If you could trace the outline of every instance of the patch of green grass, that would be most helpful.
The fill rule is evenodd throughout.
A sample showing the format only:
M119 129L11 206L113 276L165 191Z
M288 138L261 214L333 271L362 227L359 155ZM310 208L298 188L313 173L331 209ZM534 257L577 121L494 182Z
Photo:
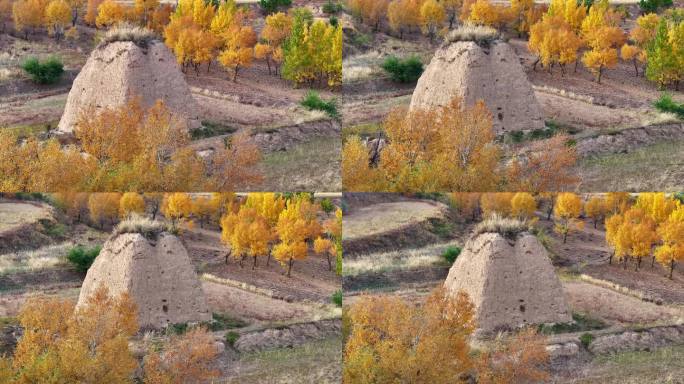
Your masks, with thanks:
M672 98L671 94L667 93L663 93L660 97L654 104L657 109L663 112L671 113L676 114L679 119L684 119L684 104L675 102Z
M341 290L339 290L334 293L333 293L331 297L331 301L338 307L342 307L343 298L343 294Z
M351 41L352 45L359 47L362 47L370 45L372 40L372 36L367 34L359 33L357 33L352 36Z
M45 233L50 237L59 239L64 238L66 231L66 226L60 223L56 223L48 220L44 220L42 224L45 229Z
M663 142L645 146L627 153L608 154L589 157L582 160L578 163L583 179L583 190L619 190L623 191L664 190L676 189L681 183L679 178L681 167L684 162L684 140ZM656 174L662 176L656 178Z
M440 237L446 238L450 236L454 228L454 226L452 223L445 220L437 219L430 219L431 226L429 231Z
M96 258L99 254L101 250L101 246L98 245L87 250L85 247L79 246L73 248L69 251L67 255L67 259L78 271L82 273L86 273Z
M461 248L456 246L450 246L443 252L442 256L449 264L453 264L454 262L460 254L461 252Z
M395 56L390 56L385 59L381 66L383 70L387 73L394 82L405 83L412 83L417 81L422 74L424 69L423 64L419 57L415 55L402 59L398 58Z
M212 313L212 322L209 322L208 326L211 331L217 331L229 329L240 328L247 326L249 324L244 321L240 319L234 318L228 315L224 314L216 313Z
M4 316L0 317L0 329L5 328L3 327L19 325L19 320L15 317L7 317Z
M170 335L181 335L186 333L188 329L188 324L186 323L176 323L171 325L166 328L166 333Z
M348 138L354 135L364 137L376 136L383 131L383 126L379 123L366 123L342 128L342 143L346 142Z
M589 346L593 341L594 337L592 334L588 333L585 333L580 336L580 341L583 346L585 349L589 347Z
M335 164L339 164L340 159L341 143L338 137L328 136L312 137L308 142L299 144L284 151L278 151L265 153L261 165L266 180L263 186L264 190L317 190L323 185L331 190L341 190L341 180L338 172L334 170ZM322 175L321 167L332 170L328 175Z
M543 334L547 335L552 334L570 333L575 332L594 330L605 328L607 325L600 320L592 318L580 313L573 313L572 316L574 323L559 323L551 325L546 325L542 324L538 326L538 331Z
M588 379L578 379L577 383L627 384L655 383L672 384L681 383L680 377L684 377L684 345L677 345L643 351L631 351L596 356L590 365Z
M240 335L238 332L232 331L230 331L226 333L225 338L226 342L229 346L233 347L237 341L239 339Z
M239 129L218 123L203 121L200 128L195 129L190 131L191 137L194 141L195 140L234 133Z
M318 93L310 89L300 103L301 105L310 110L317 110L322 111L332 118L338 118L339 114L337 104L337 100L333 98L333 99L326 100L322 99Z
M31 124L14 126L1 129L9 132L13 134L18 138L22 139L32 137L42 133L45 133L56 128L58 124L58 121L48 121L50 122Z

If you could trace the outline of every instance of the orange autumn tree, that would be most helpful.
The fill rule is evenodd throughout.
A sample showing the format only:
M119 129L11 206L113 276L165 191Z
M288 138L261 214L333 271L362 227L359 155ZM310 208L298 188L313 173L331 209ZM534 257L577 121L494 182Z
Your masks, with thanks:
M625 41L625 35L623 30L619 26L620 18L616 17L617 13L611 10L607 0L602 0L593 4L582 24L581 29L582 37L586 44L590 49L586 51L583 56L582 61L587 68L595 75L597 83L601 83L601 77L604 69L609 68L613 68L617 65L618 59L618 53L617 49L623 45Z
M317 218L319 206L313 203L307 194L299 194L288 199L286 207L280 214L276 226L276 230L280 241L274 247L272 252L275 259L280 262L283 266L287 265L287 276L290 277L293 264L295 260L305 260L308 254L308 242L313 240L321 234L321 226Z
M69 218L75 222L82 222L87 218L88 212L88 200L90 194L86 193L70 192L65 192L61 193L50 194L51 199Z
M388 143L382 152L377 167L370 167L367 150L359 139L352 138L345 143L343 150L342 172L345 189L356 191L383 190L387 191L494 190L501 178L498 168L501 150L494 142L491 114L481 101L471 107L463 107L460 99L456 98L446 106L429 109L406 111L401 109L393 111L386 120L384 126Z
M549 379L544 367L549 359L543 338L537 336L533 330L526 330L514 337L499 342L495 349L481 352L478 358L470 348L469 340L475 329L474 318L474 308L467 295L462 292L450 297L443 288L437 288L429 295L424 305L416 306L396 296L363 296L351 306L345 314L350 333L344 349L343 382L352 384L361 383L386 383L401 382L423 384L469 383L471 379L479 383L504 383L537 382Z
M554 210L554 215L556 219L554 227L555 231L563 236L563 243L566 243L568 234L582 228L584 224L579 218L582 211L582 201L580 197L573 193L560 193L556 199Z
M268 256L268 261L270 261L271 248L278 235L275 226L279 217L285 206L285 200L274 193L250 193L237 212L231 212L222 217L221 221L222 235L222 241L231 247L230 254L239 261L241 266L244 258L252 257L254 261L252 269L257 267L257 257Z
M419 28L421 24L420 6L421 2L418 0L392 0L387 7L387 18L391 30L399 34L399 38L402 39L405 32L410 31L414 28Z
M171 221L173 228L177 228L180 223L189 219L192 213L193 205L191 196L186 193L172 193L164 196L161 208L161 212L167 219Z
M597 228L597 223L604 219L607 212L607 207L605 199L600 196L592 196L585 204L585 212L587 216L592 219L594 228Z
M541 62L542 66L550 72L552 67L557 64L560 68L563 74L565 73L565 65L577 62L577 54L583 43L581 39L571 25L561 16L549 12L543 16L541 20L535 24L531 26L528 47L530 51L538 57L532 68L536 70L537 63Z
M237 184L252 184L261 182L262 176L254 167L261 158L261 153L249 136L249 132L238 133L230 138L226 145L217 147L209 157L202 157L190 147L190 134L183 120L172 114L160 101L148 109L142 107L139 99L135 98L124 105L99 111L87 107L81 114L74 132L78 145L70 144L63 147L55 138L40 143L35 137L22 142L11 132L0 130L0 150L3 155L0 159L0 189L7 192L32 190L47 191L61 191L144 190L148 191L181 190L233 190Z
M387 13L390 0L348 0L347 2L350 12L364 23L373 27L375 31L378 31L381 23L382 19Z
M648 47L655 37L657 28L661 18L655 13L650 13L638 17L636 21L637 26L630 31L629 36L630 41L622 46L621 51L621 59L628 61L632 61L635 69L635 76L639 77L639 65L643 66L642 73L646 72L644 67L647 63L648 59Z
M91 193L88 199L88 208L90 220L102 229L107 221L110 225L114 225L119 216L119 210L121 194L117 193Z
M291 32L292 24L292 19L290 15L280 12L274 14L267 16L265 20L265 24L260 34L262 42L255 44L255 57L258 59L264 59L267 63L269 74L271 74L271 68L273 63L276 76L283 60L283 54L282 45Z
M63 36L65 28L72 21L72 10L68 3L64 0L52 0L47 6L45 10L45 16L44 18L49 35L54 36L57 41Z
M480 208L481 208L483 217L488 217L494 215L498 215L504 217L511 215L512 209L512 199L515 195L512 193L502 192L504 193L482 193L480 200Z
M436 36L446 17L445 11L442 5L435 0L425 0L420 8L421 23L421 27L425 35L429 36L432 42Z
M529 193L525 192L518 192L512 197L511 202L511 215L521 220L529 220L533 218L537 207L537 203L533 196Z
M144 384L194 383L208 383L221 377L221 372L216 368L214 363L219 354L217 349L214 335L203 327L196 327L181 335L173 335L161 351L154 351L145 356L144 362Z
M662 265L669 270L668 278L673 279L673 271L676 263L684 261L684 206L680 205L673 211L670 214L666 220L658 226L657 233L663 243L655 249L655 259Z
M619 224L614 228L612 228L613 234L610 238L615 249L615 255L619 261L623 262L626 269L629 257L635 259L635 271L639 268L643 258L650 255L657 238L655 223L643 209L636 207L631 207L621 215L617 215L616 223L611 223L611 225Z
M133 192L126 192L121 196L119 210L120 217L125 218L135 214L141 215L145 213L145 202L143 196L137 193Z
M343 216L341 208L337 208L335 211L335 217L327 220L323 224L323 230L325 237L318 236L314 242L314 251L318 254L326 254L329 270L332 270L331 256L336 258L337 269L338 274L341 273L342 241L342 216Z
M102 285L82 308L74 309L74 303L67 299L40 297L29 299L20 312L19 319L24 331L11 358L3 357L0 366L0 377L4 378L3 383L45 383L49 382L64 383L88 382L129 383L133 372L137 366L136 359L128 348L129 339L138 331L136 304L126 295L115 298L110 297L106 288Z
M218 56L218 60L223 66L232 70L233 74L232 80L237 83L237 77L240 69L251 66L254 55L254 48L257 42L257 38L256 34L251 26L236 26L234 29L224 35L225 42L224 49Z

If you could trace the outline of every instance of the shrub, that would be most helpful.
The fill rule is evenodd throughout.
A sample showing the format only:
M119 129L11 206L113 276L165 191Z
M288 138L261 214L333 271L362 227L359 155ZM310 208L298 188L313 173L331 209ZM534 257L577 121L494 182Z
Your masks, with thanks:
M415 82L419 79L423 72L423 64L419 58L415 55L402 60L394 56L387 57L381 66L390 76L393 81L403 83L410 83Z
M331 297L331 301L338 307L342 307L343 298L343 294L341 290L337 290L337 291L333 293Z
M209 324L209 330L214 331L218 331L235 328L239 328L243 327L247 325L247 323L239 319L231 317L225 314L213 313L212 316L212 320Z
M263 11L268 14L275 13L279 7L287 7L291 5L292 1L290 0L259 0L259 4Z
M233 347L239 338L240 336L238 332L232 331L230 331L226 333L225 337L227 344Z
M332 15L329 19L329 24L334 27L337 28L339 24L339 19L337 17L333 16Z
M594 338L595 337L591 334L589 333L585 333L580 336L580 341L582 345L583 345L585 349L589 347L589 346L592 342Z
M326 113L333 118L337 118L339 115L337 108L337 103L335 99L327 100L323 100L317 92L313 91L309 91L304 98L300 103L303 106L310 110L318 110L322 111Z
M663 112L672 113L676 114L680 119L684 119L684 104L677 103L673 100L671 95L667 93L663 93L659 99L653 105L659 110Z
M55 57L51 57L42 62L38 58L32 57L26 60L22 65L22 69L29 75L34 82L41 84L53 84L59 81L64 71L63 65L60 59Z
M644 13L656 13L659 8L665 8L669 7L673 5L673 0L639 0L639 6Z
M449 264L453 264L454 262L460 254L461 252L461 248L456 246L450 246L443 252L442 256L445 260L449 262Z
M327 14L334 14L339 12L342 10L342 6L339 2L331 0L329 0L322 6L322 11Z
M89 249L87 249L81 246L74 247L68 252L67 259L79 272L84 273L88 270L96 258L99 254L101 250L101 246L99 245Z
M335 207L331 200L328 198L324 198L320 203L321 208L324 212L328 214L334 211L335 209Z

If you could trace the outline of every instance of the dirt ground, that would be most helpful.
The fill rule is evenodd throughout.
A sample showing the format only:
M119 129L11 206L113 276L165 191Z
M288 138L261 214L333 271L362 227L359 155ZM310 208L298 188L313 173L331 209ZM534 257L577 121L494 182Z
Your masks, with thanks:
M433 201L423 200L418 200L414 201L381 203L360 208L351 214L344 217L343 236L344 240L351 240L376 234L400 229L404 227L424 221L430 218L441 218L445 209L445 205Z
M41 204L23 203L0 201L0 225L0 235L6 232L13 231L24 226L33 224L42 219L51 219L52 217L51 209L47 206Z

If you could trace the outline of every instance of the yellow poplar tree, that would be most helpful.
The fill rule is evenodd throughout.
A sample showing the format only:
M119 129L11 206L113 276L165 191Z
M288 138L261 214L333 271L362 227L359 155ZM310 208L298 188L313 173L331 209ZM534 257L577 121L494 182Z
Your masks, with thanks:
M297 195L288 200L286 207L280 214L276 226L276 230L280 241L273 249L273 256L283 265L287 265L287 276L290 277L292 266L295 260L303 260L307 257L308 251L308 241L312 240L319 236L321 231L321 226L317 219L318 205L312 203L307 195Z
M579 218L582 211L582 201L580 197L573 193L560 193L556 199L556 202L554 208L554 215L556 219L554 230L563 236L563 243L566 243L568 234L583 227L584 223Z
M593 220L593 225L596 229L598 222L605 218L606 213L607 209L606 202L602 197L598 196L592 196L586 203L584 208L587 216Z
M684 261L684 206L679 206L676 210L672 211L667 220L660 224L656 231L662 240L662 244L655 249L655 258L660 264L669 269L669 274L668 276L671 280L673 276L673 271L676 263Z
M64 33L64 29L71 21L72 16L71 12L71 8L65 0L52 0L47 6L45 10L45 20L47 29L49 34L54 36L58 40Z
M512 197L511 202L511 215L520 219L521 220L527 220L532 219L536 210L537 206L536 200L534 198L530 193L522 192L518 192Z
M145 213L145 202L143 196L137 193L133 192L125 192L121 197L120 202L119 213L122 218L128 217L134 214L138 214L141 215Z
M430 40L433 41L439 29L442 25L446 17L445 11L442 5L435 0L425 0L420 9L420 13L422 24L422 29L425 34L430 37Z

